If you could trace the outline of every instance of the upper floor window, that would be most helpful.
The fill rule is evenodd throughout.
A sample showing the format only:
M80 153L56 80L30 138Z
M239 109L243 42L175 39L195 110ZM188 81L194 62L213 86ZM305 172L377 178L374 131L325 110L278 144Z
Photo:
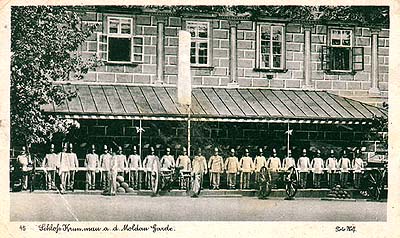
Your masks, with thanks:
M285 26L282 24L272 24L260 23L257 27L257 36L256 59L256 64L258 69L273 70L281 70L285 69L286 60L285 55Z
M192 66L210 66L210 55L211 51L210 42L210 23L208 22L186 21L186 29L191 35L191 48L190 61Z
M98 54L101 59L107 62L112 63L139 63L143 61L143 46L144 44L142 36L133 36L133 19L125 17L107 17L107 25L106 34L102 34L102 33L98 35Z
M363 57L363 47L353 47L353 31L350 29L329 29L329 37L328 46L322 48L322 60L323 58L322 67L326 72L342 72L346 73L358 71L363 70L363 64L364 66Z

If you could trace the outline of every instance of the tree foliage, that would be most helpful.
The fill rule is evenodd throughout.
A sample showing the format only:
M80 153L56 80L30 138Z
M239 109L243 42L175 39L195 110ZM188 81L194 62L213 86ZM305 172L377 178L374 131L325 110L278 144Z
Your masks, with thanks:
M60 105L65 100L75 96L76 92L64 91L62 87L52 83L56 81L64 81L72 78L81 79L90 68L95 67L98 62L95 57L84 60L76 51L80 45L93 31L95 26L91 27L84 27L76 13L65 7L34 6L24 7L12 7L11 16L11 87L10 91L11 135L11 141L15 144L23 144L40 143L51 139L53 134L57 132L67 132L70 127L78 125L70 120L63 120L55 116L47 115L42 112L43 105L54 103Z

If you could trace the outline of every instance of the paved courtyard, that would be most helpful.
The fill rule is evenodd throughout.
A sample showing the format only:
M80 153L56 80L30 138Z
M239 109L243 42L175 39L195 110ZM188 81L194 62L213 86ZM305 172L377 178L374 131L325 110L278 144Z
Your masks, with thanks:
M282 198L273 198L266 200L260 200L254 197L201 197L197 198L170 196L162 196L158 197L118 195L112 197L95 194L68 194L62 195L54 193L33 193L24 192L20 193L10 193L11 221L386 221L387 202L369 202L365 200L341 201L325 201L314 198L299 198L288 202Z

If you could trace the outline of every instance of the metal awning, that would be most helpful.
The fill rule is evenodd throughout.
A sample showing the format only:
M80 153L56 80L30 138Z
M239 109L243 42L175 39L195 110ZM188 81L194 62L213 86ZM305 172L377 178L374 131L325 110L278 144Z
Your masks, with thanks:
M248 88L197 87L192 90L191 120L195 121L270 122L288 122L342 124L365 124L375 116L382 117L387 117L387 110L322 91L295 90ZM176 87L149 85L130 85L62 84L65 90L77 91L77 96L59 106L54 105L47 105L42 108L47 112L61 115L66 118L87 119L133 119L156 120L176 120L180 121L187 120L188 110L185 106L176 103Z

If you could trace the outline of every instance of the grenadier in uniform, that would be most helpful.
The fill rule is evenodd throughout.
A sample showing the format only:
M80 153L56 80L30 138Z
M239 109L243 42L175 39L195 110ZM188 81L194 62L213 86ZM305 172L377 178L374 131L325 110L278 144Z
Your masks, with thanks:
M114 196L116 195L117 185L117 180L118 172L119 168L118 167L117 154L113 154L111 158L110 163L109 184L110 184L107 195Z
M170 149L168 146L166 149L166 153L161 159L161 168L165 169L169 169L170 170L174 168L175 168L175 163L174 158L170 153Z
M69 172L69 179L68 183L69 189L73 191L74 190L75 176L76 173L78 168L79 168L79 164L76 153L73 152L73 145L71 142L69 145L69 151L67 155L70 163Z
M67 188L67 184L69 179L70 171L70 166L69 153L67 153L67 144L65 143L62 150L59 154L58 158L60 159L58 171L61 179L61 186L60 184L61 193L63 194Z
M214 155L210 157L208 164L209 171L210 171L213 188L214 189L219 189L220 181L220 175L223 171L223 161L222 157L218 155L219 150L217 149L219 148L215 148L214 151Z
M242 189L246 189L250 188L250 176L254 171L254 164L252 159L249 155L249 151L246 147L245 152L245 156L242 157L239 162L241 170L240 187Z
M118 146L117 154L114 156L116 160L118 173L117 174L124 177L124 175L126 171L125 169L129 166L127 166L127 161L126 157L123 153L122 147L120 146Z
M317 150L317 154L316 157L314 157L311 163L311 166L313 170L313 177L314 187L316 188L320 188L320 183L322 175L323 175L324 163L321 157L320 156L321 153L320 150Z
M101 170L101 175L102 189L106 192L108 189L109 191L110 182L109 184L110 178L110 174L112 155L109 153L107 145L104 145L104 153L100 155L100 164L102 171Z
M97 169L98 171L99 163L99 158L98 154L95 153L95 145L92 145L91 148L91 153L88 153L85 158L84 166L85 166L87 170L86 175L86 185L85 190L92 189L90 190L94 190L95 188L95 184L96 178L95 180L96 174Z
M60 161L57 154L54 151L54 144L51 144L50 146L50 150L48 154L46 154L42 164L42 167L44 167L47 174L46 178L47 182L47 189L56 189L56 183L55 185L56 175L56 170L59 166L59 163Z
M227 174L228 188L231 189L235 189L236 183L236 175L240 173L239 172L240 167L238 159L235 155L235 150L232 148L230 152L232 152L231 153L230 157L226 158L225 163L225 170Z
M267 163L266 159L263 154L263 149L261 148L260 147L258 151L259 153L255 158L254 164L255 166L255 182L258 183L260 172L261 168L263 167L267 167Z
M330 151L330 155L327 159L325 163L325 168L327 169L327 173L328 183L329 188L331 188L335 185L336 179L336 171L338 167L337 159L336 159L334 154L334 150L332 150Z
M142 166L140 157L137 153L137 149L134 145L132 151L134 152L128 157L129 175L129 182L131 187L135 189L139 189L139 183L140 185L139 176L139 168L143 167Z
M281 167L281 161L279 157L277 157L277 153L276 149L273 149L272 152L272 156L268 158L267 162L267 166L271 172L272 187L276 188L277 186L277 182L279 175L279 173L278 172Z
M143 167L145 168L146 176L145 180L146 186L147 189L151 189L151 182L152 170L153 160L157 158L159 158L155 155L155 151L154 147L150 147L150 154L148 154L145 158L143 162Z
M300 178L300 185L302 189L306 188L307 181L307 177L309 170L310 166L311 168L309 157L307 157L307 150L305 149L303 149L303 155L298 159L298 163L297 166L299 170Z
M20 171L21 171L22 179L21 184L22 182L22 189L25 190L28 188L28 165L32 164L32 162L30 157L31 156L26 153L26 147L24 146L23 145L21 151L20 155L17 156L17 161Z
M157 187L160 182L159 180L156 180L156 178L159 178L160 171L161 169L161 165L160 160L158 156L154 156L152 160L151 158L151 183L150 185L152 189L155 184L153 183L158 183L157 185ZM152 196L155 196L158 191L158 189L154 191L153 190ZM151 151L154 151L154 147L153 150Z
M348 187L347 186L348 177L349 173L349 169L351 168L351 163L349 158L347 157L346 150L344 150L341 158L338 163L340 170L340 176L341 186L344 188Z
M191 163L190 159L187 155L187 150L184 146L182 151L183 153L183 154L178 156L178 157L176 161L176 166L181 168L180 183L180 188L182 189L186 189L186 186L189 186L189 184L185 184L184 175L183 171L187 172L191 171Z
M352 167L354 172L354 187L358 189L360 186L362 171L364 168L364 163L360 156L361 155L359 150L358 149L356 153L356 157L353 161Z
M288 150L288 155L287 157L283 159L283 162L282 167L286 170L287 170L291 167L296 167L295 159L292 157L291 150Z
M194 175L195 177L195 182L193 183L197 183L198 182L200 187L199 189L202 189L203 187L203 177L207 172L207 163L205 158L202 154L202 152L201 148L198 148L197 153L192 162L192 179ZM198 177L197 179L198 174L200 176L198 181L197 182ZM193 188L194 190L196 189L194 188Z

